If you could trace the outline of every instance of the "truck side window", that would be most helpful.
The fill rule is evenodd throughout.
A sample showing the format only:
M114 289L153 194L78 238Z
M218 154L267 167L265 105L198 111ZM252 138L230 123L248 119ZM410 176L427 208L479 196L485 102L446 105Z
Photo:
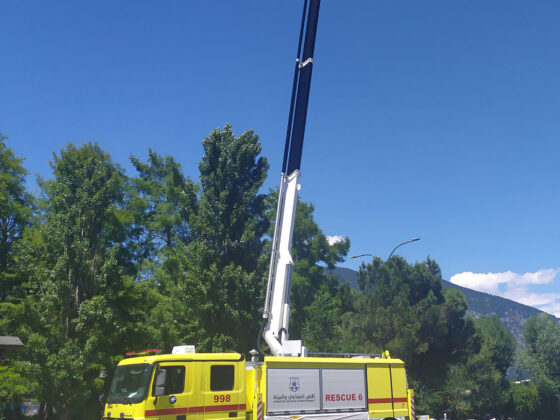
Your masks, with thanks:
M185 366L165 366L160 368L166 371L165 388L164 395L178 394L183 393L185 384ZM154 391L156 385L154 381Z
M226 391L234 389L234 365L212 365L211 368L210 383L210 387L211 391Z

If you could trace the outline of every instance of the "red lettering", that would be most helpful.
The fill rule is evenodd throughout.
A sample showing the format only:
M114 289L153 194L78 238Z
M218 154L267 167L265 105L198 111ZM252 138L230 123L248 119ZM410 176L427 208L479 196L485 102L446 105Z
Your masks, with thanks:
M231 400L231 395L227 394L229 395L215 395L214 394L213 399L215 403L222 402L230 402Z
M330 394L326 394L324 395L325 401L332 402L344 401L342 402L350 401L363 400L363 397L364 398L362 394L337 394L334 393Z

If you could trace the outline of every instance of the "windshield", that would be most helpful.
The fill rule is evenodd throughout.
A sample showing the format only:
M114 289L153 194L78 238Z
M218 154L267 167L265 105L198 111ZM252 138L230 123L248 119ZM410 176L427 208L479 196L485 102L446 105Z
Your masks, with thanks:
M137 403L142 401L147 395L147 389L151 371L151 365L147 364L136 364L132 365L126 365L118 366L115 372L106 403Z

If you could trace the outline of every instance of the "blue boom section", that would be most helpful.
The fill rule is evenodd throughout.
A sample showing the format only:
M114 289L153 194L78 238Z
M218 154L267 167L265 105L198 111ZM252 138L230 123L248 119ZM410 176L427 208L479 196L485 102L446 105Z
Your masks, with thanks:
M320 2L320 0L311 0L309 3L309 9L307 11L307 0L305 3L302 19L294 79L288 124L284 157L282 168L282 172L288 175L294 171L300 169L304 136L307 114L313 64L313 60ZM303 31L305 26L305 39L303 47L303 56L300 58ZM307 23L305 24L305 19L307 13Z

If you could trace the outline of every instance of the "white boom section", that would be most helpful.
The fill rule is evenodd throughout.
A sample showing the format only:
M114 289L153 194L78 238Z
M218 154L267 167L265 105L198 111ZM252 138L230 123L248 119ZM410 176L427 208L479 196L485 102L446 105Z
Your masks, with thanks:
M295 169L288 177L282 172L278 201L277 213L272 248L266 299L263 317L269 319L263 331L263 336L270 348L273 355L278 356L307 356L307 349L303 347L300 340L288 340L288 333L290 310L290 294L293 266L293 260L291 254L292 241L299 185L300 171Z

